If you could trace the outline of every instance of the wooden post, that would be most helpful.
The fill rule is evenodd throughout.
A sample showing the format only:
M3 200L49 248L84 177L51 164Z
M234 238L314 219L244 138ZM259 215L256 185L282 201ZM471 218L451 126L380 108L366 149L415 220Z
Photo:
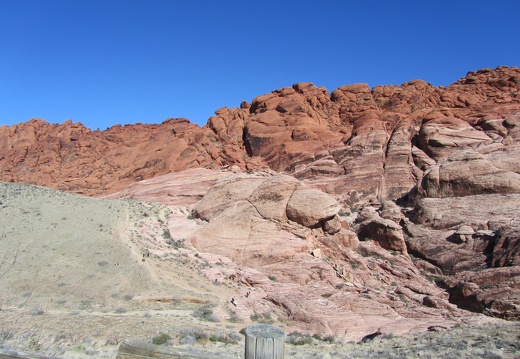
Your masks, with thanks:
M283 330L275 326L264 324L252 324L245 329L245 359L283 359L284 357L285 334Z

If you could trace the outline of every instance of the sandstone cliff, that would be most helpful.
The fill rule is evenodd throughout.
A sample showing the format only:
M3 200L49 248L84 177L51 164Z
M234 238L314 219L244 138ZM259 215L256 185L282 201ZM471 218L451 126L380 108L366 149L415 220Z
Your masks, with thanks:
M115 126L104 131L91 131L78 123L50 124L38 119L10 127L0 127L0 180L31 183L96 196L122 191L118 196L129 196L144 180L190 168L218 169L232 165L251 174L276 172L285 174L267 181L257 177L217 183L214 176L206 181L204 190L196 190L193 215L208 221L208 226L192 239L195 247L214 250L232 258L238 253L244 258L242 247L224 246L231 223L244 238L265 238L275 241L288 233L308 240L288 249L310 267L297 276L274 263L257 262L268 271L275 271L290 284L314 283L317 277L334 287L348 275L352 284L373 283L375 275L386 278L385 294L373 294L390 314L409 315L411 311L394 303L396 298L403 297L427 311L458 312L452 305L508 319L520 319L519 224L520 158L520 68L497 67L468 73L466 77L443 89L416 79L399 86L378 86L371 89L365 84L344 85L330 93L309 83L301 83L260 96L233 109L220 108L202 128L184 119L170 119L159 125L137 125ZM267 298L305 323L304 307L312 313L310 301L295 304L294 288L289 286ZM328 204L319 193L328 193L331 201L325 216L314 220L303 209L316 203ZM317 291L317 297L329 296L324 306L345 304L345 293L333 294ZM327 319L321 324L342 330L332 311L323 310ZM331 262L327 264L305 256L315 249ZM166 195L154 192L154 200L169 203ZM288 261L287 254L277 252L274 257ZM348 221L337 216L339 209L350 217ZM364 259L375 255L380 261Z
M399 198L407 194L424 175L422 190L434 197L495 191L514 192L518 187L518 163L512 159L520 133L520 98L517 94L520 86L520 69L500 67L470 73L464 78L445 88L433 86L420 80L411 81L400 86L377 86L372 89L363 84L343 86L330 93L309 83L302 83L255 98L251 104L243 102L239 108L220 108L202 128L184 119L170 119L159 125L118 125L102 131L92 131L80 124L69 121L59 125L36 119L10 127L0 126L0 180L30 183L91 195L101 195L117 191L136 181L192 167L218 168L224 165L235 164L251 170L268 167L276 171L293 174L296 178L313 180L327 192L342 196L343 201L354 202L360 196L382 200ZM471 178L458 179L450 175L459 167L474 172ZM499 174L491 179L490 172Z

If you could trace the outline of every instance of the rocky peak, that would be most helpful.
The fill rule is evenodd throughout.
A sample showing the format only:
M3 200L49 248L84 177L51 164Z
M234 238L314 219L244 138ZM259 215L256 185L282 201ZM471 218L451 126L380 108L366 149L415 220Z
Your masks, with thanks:
M5 149L0 160L2 167L2 180L29 182L90 194L102 194L115 191L134 181L191 167L217 168L224 165L237 165L241 168L252 170L269 168L310 181L345 202L352 201L351 191L356 191L362 198L395 199L407 194L428 171L431 166L438 165L459 150L470 149L488 157L518 142L520 99L517 95L520 71L517 67L499 67L471 72L464 78L445 88L435 86L420 80L409 81L402 85L378 86L371 89L365 84L346 85L330 92L311 83L300 83L254 98L250 105L244 101L239 108L219 108L202 128L184 119L169 119L158 125L142 125L114 126L104 131L90 131L81 125L68 121L62 125L50 124L38 119L10 127L0 128L0 141ZM512 165L499 161L499 168L508 172Z

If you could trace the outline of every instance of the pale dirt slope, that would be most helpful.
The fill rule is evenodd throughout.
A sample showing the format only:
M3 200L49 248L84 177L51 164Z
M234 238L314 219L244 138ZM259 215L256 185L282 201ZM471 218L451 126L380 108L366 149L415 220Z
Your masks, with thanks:
M165 243L168 237L164 230L171 211L166 206L136 201L95 199L27 185L1 183L0 191L0 348L41 352L62 357L113 357L116 346L122 340L133 338L150 339L161 331L173 336L182 328L201 325L210 333L225 324L202 322L191 315L195 309L207 303L219 304L228 300L232 291L209 282L199 275L183 249ZM149 248L150 256L143 259L144 247ZM220 331L234 332L240 328L231 327ZM162 259L153 255L160 249Z

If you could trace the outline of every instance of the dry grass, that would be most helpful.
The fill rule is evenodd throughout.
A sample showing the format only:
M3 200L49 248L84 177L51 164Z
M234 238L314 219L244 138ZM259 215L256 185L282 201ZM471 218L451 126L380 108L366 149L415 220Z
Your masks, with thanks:
M290 345L286 346L286 358L396 358L472 358L520 358L520 322L480 326L470 326L464 325L447 330L423 333L414 335L397 337L379 337L370 343L350 343L339 345L325 345L315 341L308 345L298 346Z

